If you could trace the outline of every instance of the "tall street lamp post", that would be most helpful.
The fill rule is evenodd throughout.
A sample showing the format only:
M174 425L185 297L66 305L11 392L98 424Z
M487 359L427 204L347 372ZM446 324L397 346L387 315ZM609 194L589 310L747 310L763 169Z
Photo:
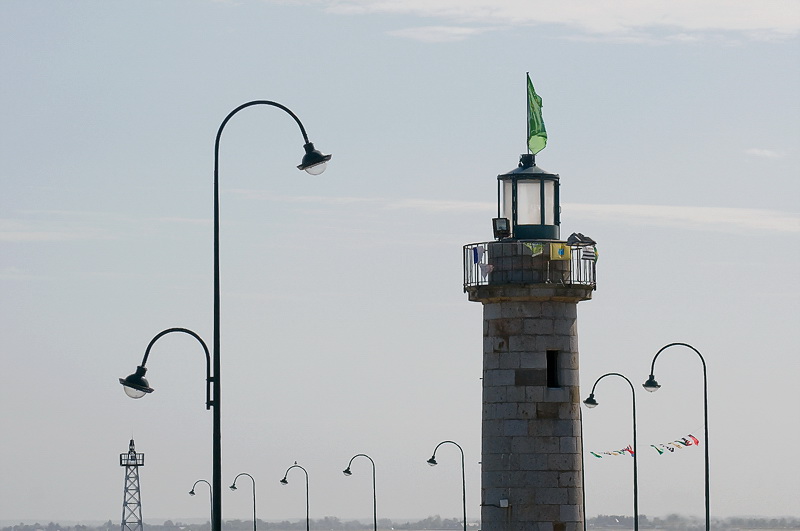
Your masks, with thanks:
M633 385L629 379L623 375L618 373L607 373L597 379L594 384L588 398L583 403L589 408L594 408L599 404L594 397L594 393L598 382L608 376L616 376L624 379L630 387L632 400L633 440L633 491L634 513L634 530L638 531L639 521L638 498L638 462L637 439L636 414L636 402L634 389Z
M287 485L288 481L287 477L290 470L294 468L298 468L302 470L305 475L306 497L306 531L310 531L309 502L309 488L308 475L307 470L303 467L297 464L296 460L293 465L288 468L284 476L279 482L283 485Z
M346 476L351 476L352 474L350 468L354 460L358 457L363 457L368 458L372 465L372 474L373 496L373 527L374 531L377 531L377 512L376 489L376 479L375 464L372 458L365 454L357 454L351 458L346 469L342 472Z
M654 374L654 369L656 360L661 353L668 348L675 346L684 346L694 351L701 360L703 372L704 421L705 451L704 461L705 485L705 518L706 530L710 531L710 505L709 496L710 492L709 481L710 476L709 471L708 421L708 399L707 370L705 360L699 351L691 345L679 342L675 342L666 345L657 351L652 361L650 373L648 380L642 386L649 392L655 392L661 387L655 379Z
M229 488L233 491L237 490L236 482L240 476L245 476L249 477L252 483L253 512L253 531L256 531L256 521L257 523L256 514L256 484L255 480L251 474L245 473L239 473L235 478L233 482Z
M432 457L426 462L431 466L435 466L438 464L435 458L436 452L440 446L447 443L452 444L459 448L461 455L462 486L462 496L463 518L463 523L464 531L467 531L466 495L465 469L465 465L463 448L458 444L453 441L446 440L439 443L435 448Z
M208 381L213 384L213 404L209 398L208 407L214 406L213 427L213 490L213 509L212 531L222 531L222 510L221 429L220 321L220 308L219 211L219 150L221 135L226 125L235 114L246 108L257 105L265 105L278 108L291 116L297 124L303 137L305 154L297 168L316 176L322 173L331 157L318 151L310 141L304 127L297 116L290 109L279 103L266 100L254 100L239 106L229 113L222 122L218 130L215 141L214 158L214 223L213 246L214 263L213 334L213 378ZM128 388L136 390L139 398L152 390L146 385L143 364L136 372L125 380L133 379L128 383L135 384L145 382L144 386L137 389L134 385L124 384ZM132 396L130 391L125 391Z
M189 492L189 496L196 496L195 488L198 483L205 483L209 488L209 497L211 512L211 521L213 522L214 519L213 492L211 484L205 479L200 479L195 482Z

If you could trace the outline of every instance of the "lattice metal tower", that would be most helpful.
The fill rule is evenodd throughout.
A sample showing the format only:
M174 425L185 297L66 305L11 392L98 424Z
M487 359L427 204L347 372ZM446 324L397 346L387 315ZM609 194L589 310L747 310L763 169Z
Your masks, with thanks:
M129 452L120 454L120 466L126 467L123 509L122 514L121 531L143 531L139 476L138 470L140 466L144 466L144 454L135 452L134 440L130 439Z

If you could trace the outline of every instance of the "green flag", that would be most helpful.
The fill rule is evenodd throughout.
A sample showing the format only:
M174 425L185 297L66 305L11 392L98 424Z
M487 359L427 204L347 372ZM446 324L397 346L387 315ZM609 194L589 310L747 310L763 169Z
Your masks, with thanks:
M542 98L536 93L530 78L528 74L527 79L528 115L528 147L533 155L545 148L547 141L547 135L542 116Z

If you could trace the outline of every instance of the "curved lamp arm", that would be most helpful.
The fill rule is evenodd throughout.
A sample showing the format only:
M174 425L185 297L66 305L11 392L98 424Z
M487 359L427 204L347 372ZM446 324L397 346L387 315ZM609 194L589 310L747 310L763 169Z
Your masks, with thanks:
M255 480L251 474L247 473L239 473L235 478L232 484L229 488L232 490L236 490L237 489L236 484L236 482L240 476L246 476L250 478L253 484L254 487L255 485Z
M706 365L703 355L695 348L687 343L675 342L666 345L657 351L651 363L651 368L649 378L643 385L647 391L653 392L657 390L661 387L654 378L654 368L657 359L662 352L668 348L675 346L683 346L688 348L695 352L700 359L703 366L704 384L706 380Z
M632 398L635 405L635 400L634 387L630 380L622 374L611 372L603 375L597 379L593 385L590 395L590 398L587 398L584 402L589 408L594 407L598 403L590 404L585 403L590 399L594 400L594 394L597 384L604 378L610 376L617 376L623 378L627 382L630 387L632 392Z
M369 456L365 454L357 454L351 458L349 462L347 467L343 473L348 476L351 475L350 471L350 467L355 459L358 457L364 457L368 459L372 464L373 472L375 469L375 464L373 459Z
M199 335L193 331L185 328L176 327L164 330L156 335L149 343L145 351L141 364L137 367L136 372L125 378L120 378L119 381L125 388L127 394L133 398L142 398L145 394L153 392L154 389L150 387L148 381L143 377L147 370L145 366L152 348L156 341L165 335L170 333L177 332L185 333L195 338L201 345L204 351L206 358L206 406L208 410L215 404L211 399L211 385L214 380L211 374L211 359L208 347Z
M358 457L364 457L368 459L372 464L372 472L373 494L373 507L374 531L377 531L377 513L376 490L376 472L375 463L373 459L369 456L365 454L357 454L351 458L346 469L343 472L344 475L348 476L352 475L350 468L354 460Z
M435 448L431 458L426 462L431 466L435 466L438 464L435 458L436 452L441 445L446 444L452 444L459 448L461 455L462 481L463 518L464 531L467 531L466 499L465 463L463 448L457 443L453 441L447 440L439 443Z
M639 516L638 507L638 460L637 437L636 412L636 404L635 389L631 381L626 377L619 373L612 372L603 375L596 380L589 396L583 403L590 408L596 407L598 403L593 396L597 385L601 380L609 376L616 376L625 380L630 387L632 400L632 420L633 442L633 455L634 461L633 465L634 517L634 529L638 531Z
M204 479L200 479L195 482L192 487L189 493L190 495L195 496L195 491L194 493L195 488L198 483L205 483L209 488L210 489L212 488L210 483L206 480Z
M230 119L241 110L256 105L266 105L278 108L282 110L291 116L297 124L303 137L305 154L301 163L297 169L305 170L315 175L324 172L324 164L330 160L333 156L323 154L314 148L314 144L310 142L304 126L297 116L292 111L282 104L273 101L265 100L255 100L243 104L231 111L222 122L217 133L215 143L215 165L214 170L215 178L215 182L217 182L219 163L219 149L221 136L224 128ZM316 170L311 169L319 166L323 167Z

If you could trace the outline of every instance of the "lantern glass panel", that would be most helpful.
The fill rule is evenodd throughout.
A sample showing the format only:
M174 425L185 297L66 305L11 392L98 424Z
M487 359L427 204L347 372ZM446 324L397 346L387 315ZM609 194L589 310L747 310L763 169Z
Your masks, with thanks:
M545 196L544 198L545 212L544 225L555 225L555 181L544 181L544 191Z
M517 224L522 225L526 225L541 224L542 220L541 221L540 181L536 180L532 181L518 181L517 186Z
M512 191L513 185L511 180L502 181L501 209L500 217L508 219L509 221L513 220L512 211Z

